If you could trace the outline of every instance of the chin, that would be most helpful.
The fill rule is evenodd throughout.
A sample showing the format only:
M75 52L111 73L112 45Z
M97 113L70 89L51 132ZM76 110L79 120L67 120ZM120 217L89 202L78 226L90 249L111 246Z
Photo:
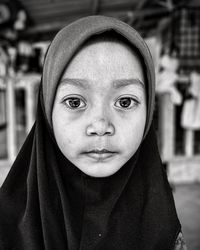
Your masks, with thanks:
M91 177L98 178L102 178L111 176L115 174L121 167L115 168L117 167L113 168L110 166L98 166L96 167L93 166L85 168L80 168L81 171L85 174Z

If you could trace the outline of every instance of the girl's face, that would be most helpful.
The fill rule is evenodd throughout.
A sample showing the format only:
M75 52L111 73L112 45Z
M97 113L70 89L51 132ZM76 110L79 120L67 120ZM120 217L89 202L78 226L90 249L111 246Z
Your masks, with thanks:
M115 173L134 155L142 140L146 121L146 105L144 75L141 63L137 55L127 46L121 43L107 41L99 41L83 47L76 55L67 67L59 84L55 98L52 115L53 129L58 146L67 159L71 161L74 165L87 175L94 177L106 177Z

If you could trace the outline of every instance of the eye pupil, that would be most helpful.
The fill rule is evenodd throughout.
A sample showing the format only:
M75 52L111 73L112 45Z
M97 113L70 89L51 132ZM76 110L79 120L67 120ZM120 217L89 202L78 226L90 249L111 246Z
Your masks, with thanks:
M69 104L72 108L76 108L80 106L80 99L76 98L72 98L69 100Z
M121 98L119 102L120 102L120 106L123 107L127 108L128 107L129 107L131 103L131 99L129 98Z

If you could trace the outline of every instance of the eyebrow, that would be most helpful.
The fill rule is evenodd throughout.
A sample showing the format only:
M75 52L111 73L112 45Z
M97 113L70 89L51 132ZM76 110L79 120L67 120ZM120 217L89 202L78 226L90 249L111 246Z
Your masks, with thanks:
M113 83L112 83L114 88L117 89L127 86L132 85L137 85L143 88L145 87L143 82L137 78L133 78L129 79L118 79L113 81ZM88 81L89 80L83 79L69 78L65 78L61 80L61 86L64 85L69 85L81 87L83 89L90 89L90 85Z
M87 80L83 79L69 78L66 78L62 79L60 83L62 85L60 86L65 85L69 85L76 86L80 87L84 89L89 89L90 87L90 86Z
M137 78L133 78L131 79L120 79L113 81L113 85L115 89L116 87L116 89L131 85L137 85L143 88L145 87L143 82Z

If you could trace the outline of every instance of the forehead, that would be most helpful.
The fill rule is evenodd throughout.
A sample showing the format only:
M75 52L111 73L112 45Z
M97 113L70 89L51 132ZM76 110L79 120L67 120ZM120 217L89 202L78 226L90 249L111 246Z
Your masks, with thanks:
M101 57L105 59L105 58L109 59L110 58L114 59L118 56L120 55L125 57L134 57L135 60L140 61L141 61L141 59L138 52L137 53L137 49L132 46L128 40L121 36L116 33L110 32L105 32L104 34L98 35L93 36L86 41L79 49L72 60L74 60L74 58L79 57L87 56L91 57L90 59L95 56L101 58Z
M88 78L86 77L103 79L105 77L110 78L114 77L121 78L130 78L139 77L141 81L144 81L143 70L143 66L139 55L136 50L132 48L126 43L124 41L109 37L104 37L99 36L89 40L79 49L70 62L66 68L62 77L63 78L70 77L75 78L79 77Z

